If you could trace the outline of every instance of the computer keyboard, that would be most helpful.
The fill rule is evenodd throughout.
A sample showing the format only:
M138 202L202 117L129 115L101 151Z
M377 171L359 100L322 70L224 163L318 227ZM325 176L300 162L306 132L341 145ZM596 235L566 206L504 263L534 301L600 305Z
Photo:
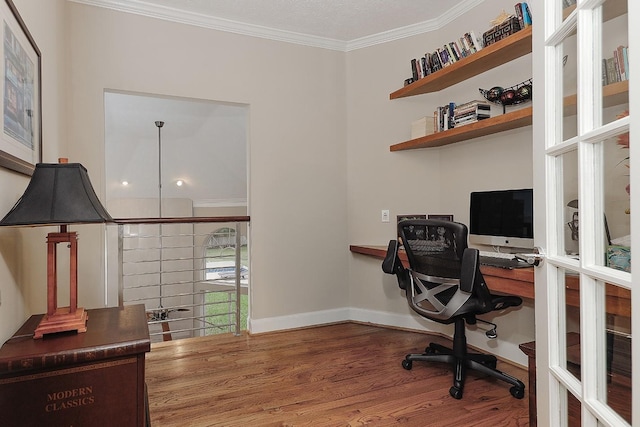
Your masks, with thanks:
M509 259L513 259L515 258L515 254L506 253L491 251L479 251L480 258L481 257L494 258Z
M490 266L510 269L517 268L529 267L530 265L526 262L517 259L514 254L503 253L486 251L479 251L480 259L480 263L484 265Z

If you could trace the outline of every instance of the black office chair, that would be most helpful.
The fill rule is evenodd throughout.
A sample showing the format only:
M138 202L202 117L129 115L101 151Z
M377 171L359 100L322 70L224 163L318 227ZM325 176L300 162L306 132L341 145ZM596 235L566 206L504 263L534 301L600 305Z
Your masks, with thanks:
M521 381L496 369L497 359L492 355L468 353L465 332L465 323L475 324L477 315L521 305L521 298L513 296L495 296L490 293L480 271L478 250L467 247L467 227L462 224L448 221L430 220L403 220L398 225L399 240L391 240L382 267L385 273L396 275L400 288L406 291L407 300L411 308L423 317L444 324L454 323L453 350L435 343L430 343L423 354L408 354L402 362L404 368L410 371L414 360L450 363L454 369L454 378L450 393L456 399L462 398L467 367L511 384L510 393L518 399L523 398L525 386ZM403 244L409 263L409 269L404 267L398 255L399 242Z

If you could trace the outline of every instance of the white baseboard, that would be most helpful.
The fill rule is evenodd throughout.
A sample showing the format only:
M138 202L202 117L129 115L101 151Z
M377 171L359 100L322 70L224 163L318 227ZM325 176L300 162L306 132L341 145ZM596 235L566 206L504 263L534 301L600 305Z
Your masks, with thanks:
M353 321L420 331L426 331L442 333L447 333L449 328L439 324L418 318L408 314L404 315L356 308L343 308L339 309L328 310L261 319L248 319L248 327L251 334L257 334L334 323Z
M313 312L302 313L291 315L260 319L248 319L248 328L251 334L258 334L283 330L300 328L347 321L351 320L349 316L350 308L344 308L340 309L336 309Z
M256 334L308 327L341 322L351 321L425 332L438 333L448 336L452 336L453 332L452 326L430 321L410 314L400 314L348 307L339 309L327 310L262 319L248 319L248 327L251 334ZM487 346L488 342L482 331L469 331L467 335L469 344L484 351L488 351L525 368L527 364L527 357L518 349L518 343L506 341L500 341L499 348L496 341L490 340L491 344Z

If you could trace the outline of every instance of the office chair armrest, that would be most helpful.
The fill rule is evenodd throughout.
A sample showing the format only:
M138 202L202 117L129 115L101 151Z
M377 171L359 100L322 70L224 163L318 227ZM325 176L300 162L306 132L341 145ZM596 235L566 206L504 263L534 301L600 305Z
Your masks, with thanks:
M390 274L396 274L395 270L396 264L400 262L398 254L398 247L399 245L397 240L391 240L388 245L388 248L384 259L382 265L382 269L385 273Z
M461 265L460 285L460 289L465 292L471 293L474 287L476 281L479 277L479 250L471 248L466 248L463 253Z
M492 295L492 311L506 309L506 308L520 306L522 303L522 298L515 296L498 296Z
M407 286L410 281L409 275L409 271L405 269L398 255L399 243L397 240L390 240L388 247L387 252L382 264L382 270L386 273L396 275L400 289L407 289Z

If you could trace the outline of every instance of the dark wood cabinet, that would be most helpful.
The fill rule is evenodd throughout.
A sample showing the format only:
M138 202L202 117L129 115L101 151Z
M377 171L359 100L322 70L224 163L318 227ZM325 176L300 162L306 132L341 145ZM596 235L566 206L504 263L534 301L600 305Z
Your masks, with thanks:
M4 426L95 426L99 425L144 426L146 422L145 399L145 353L150 351L150 341L144 305L129 306L88 310L87 333L67 333L47 335L42 339L33 340L33 333L42 315L32 316L0 349L0 424Z

